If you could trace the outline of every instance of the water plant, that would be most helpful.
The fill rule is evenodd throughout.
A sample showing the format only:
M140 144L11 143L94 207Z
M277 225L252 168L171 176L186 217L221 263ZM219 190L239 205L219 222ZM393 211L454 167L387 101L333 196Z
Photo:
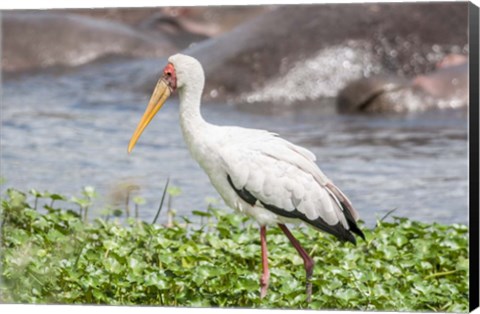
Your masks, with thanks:
M444 225L435 223L429 224L398 217L378 222L373 229L362 226L367 239L354 246L348 243L340 244L331 236L308 229L293 229L295 236L309 248L316 261L316 270L313 279L313 302L305 303L303 262L280 231L272 227L269 232L271 275L270 291L264 300L259 299L258 283L261 270L258 228L245 217L220 209L210 203L207 209L192 212L202 219L202 223L184 225L175 220L170 228L154 223L141 221L132 217L107 221L101 218L87 220L78 211L77 199L62 196L59 203L57 194L43 193L30 195L10 188L2 200L1 260L2 266L0 296L1 302L91 304L248 307L259 308L332 309L462 312L468 311L468 227L460 224ZM44 211L38 210L40 197L44 202Z

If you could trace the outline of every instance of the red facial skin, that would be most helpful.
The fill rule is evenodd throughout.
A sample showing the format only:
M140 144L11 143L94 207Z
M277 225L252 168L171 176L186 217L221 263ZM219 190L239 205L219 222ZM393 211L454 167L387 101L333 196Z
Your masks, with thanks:
M163 78L167 83L171 90L171 92L174 92L175 91L177 87L176 74L173 64L169 63L164 69L163 74Z

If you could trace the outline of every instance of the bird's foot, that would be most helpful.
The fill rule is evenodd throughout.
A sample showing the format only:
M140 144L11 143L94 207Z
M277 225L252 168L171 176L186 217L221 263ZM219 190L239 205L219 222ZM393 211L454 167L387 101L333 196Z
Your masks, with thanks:
M306 293L307 297L306 300L309 304L311 302L312 288L312 284L310 280L311 279L307 279L306 288Z
M306 271L306 300L309 304L311 302L312 288L312 284L311 279L313 275L313 271L314 263L313 259L308 260L305 265Z
M267 294L267 288L266 286L262 286L261 288L260 297L262 300Z
M260 292L260 296L262 299L266 296L269 284L269 278L268 274L263 274L260 280L260 288L261 288Z

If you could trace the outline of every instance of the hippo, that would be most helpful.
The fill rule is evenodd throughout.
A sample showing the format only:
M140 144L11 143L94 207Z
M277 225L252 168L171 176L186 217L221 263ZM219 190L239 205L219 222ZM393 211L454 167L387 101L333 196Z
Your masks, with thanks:
M178 47L185 49L192 45L202 41L219 35L229 31L239 24L247 22L250 19L266 11L270 7L264 6L220 6L218 7L165 7L147 17L137 24L137 29L142 30L150 34L160 33L164 34Z
M173 7L137 8L71 9L48 11L4 11L2 20L4 37L2 67L3 71L9 73L20 71L58 66L70 67L86 64L105 56L148 57L163 57L186 48L193 44L217 35L230 29L239 23L261 13L266 7L223 7L201 7L179 8Z
M464 108L468 106L469 86L468 74L469 68L465 57L449 56L439 62L436 70L426 74L418 75L411 79L390 75L378 75L366 78L361 78L350 83L339 92L337 99L337 108L339 113L405 113L423 111L434 108L442 109L449 108Z
M199 60L204 66L207 76L204 97L207 101L224 101L236 103L266 103L281 105L305 101L311 102L324 98L335 97L351 81L384 73L408 77L423 74L433 70L437 62L450 53L464 54L468 53L468 3L376 3L369 4L288 5L275 7L227 33L204 41L183 51ZM153 74L145 77L149 87L155 79Z
M51 35L62 39L63 48L42 44L39 56L30 56L33 52L31 43L19 53L11 53L21 49L22 36L32 36L34 41L50 34L22 34L19 27L16 32L8 30L8 13L4 14L5 43L2 63L3 69L24 67L54 64L82 64L103 56L114 54L159 57L158 61L140 61L130 67L132 73L128 73L128 87L149 93L158 78L161 64L166 63L166 56L184 46L182 52L196 58L203 64L206 74L204 101L241 104L267 103L276 106L282 106L303 102L314 103L326 98L336 98L341 91L358 80L379 76L372 94L369 90L361 97L367 100L373 95L381 96L382 88L387 88L391 95L400 89L404 77L413 92L425 90L429 84L422 76L433 71L441 60L447 55L465 56L468 52L468 3L456 2L452 3L391 3L265 6L250 13L247 22L240 24L229 31L215 33L208 27L200 27L182 14L175 18L162 11L140 18L122 34L140 31L140 44L128 45L133 41L105 39L105 45L93 44L94 52L90 55L84 42L98 43L100 36L91 37L83 33L75 37L85 40L69 41L64 30L60 35ZM180 31L195 32L196 43L175 45L169 42ZM88 19L97 23L116 23L99 21L88 17L64 13L54 19ZM381 87L383 77L400 77ZM36 12L32 20L41 20L41 14L57 14L49 12ZM151 43L165 47L159 50L149 49ZM418 77L416 89L411 86L413 77ZM173 35L167 33L169 26L175 29ZM69 21L64 28L78 29L69 25ZM210 12L216 12L220 8L212 7Z
M2 46L2 70L5 72L22 71L53 66L78 66L106 56L147 57L156 57L170 54L177 50L167 40L144 35L130 27L118 23L65 13L43 12L13 12L3 11L2 16L3 41Z

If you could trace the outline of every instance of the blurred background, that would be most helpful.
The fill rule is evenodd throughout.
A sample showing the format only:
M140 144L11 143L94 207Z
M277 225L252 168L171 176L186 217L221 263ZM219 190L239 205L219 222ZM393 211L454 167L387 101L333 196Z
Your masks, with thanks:
M139 213L141 219L151 221L156 212L167 176L178 189L172 205L179 215L189 216L192 210L206 209L208 201L219 198L203 172L190 156L183 141L178 123L178 99L171 98L143 135L132 155L126 152L128 142L142 114L169 55L180 52L194 56L202 62L207 76L203 100L203 116L212 123L267 129L314 152L321 168L350 198L368 226L395 208L395 215L430 222L467 222L468 197L468 2L454 3L325 4L321 5L123 8L13 11L1 11L2 30L1 163L1 193L9 187L78 195L84 186L93 186L100 193L91 215L99 215L102 208L119 206L125 202L127 191L146 200Z

